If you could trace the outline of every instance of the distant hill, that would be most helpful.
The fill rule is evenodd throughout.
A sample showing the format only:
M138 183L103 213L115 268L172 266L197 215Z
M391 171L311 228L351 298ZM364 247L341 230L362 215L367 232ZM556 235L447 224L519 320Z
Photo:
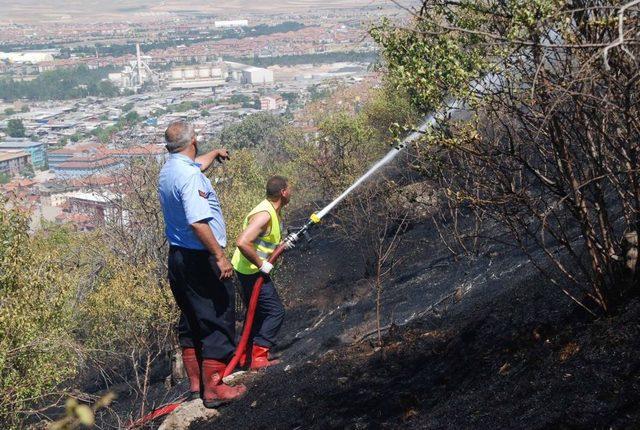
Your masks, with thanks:
M112 1L90 0L53 0L45 3L37 0L0 0L0 7L3 11L0 15L0 22L4 23L9 22L78 21L119 19L136 20L152 19L166 13L200 13L219 14L228 17L242 13L247 14L265 12L281 12L353 7L383 4L385 0L275 0L268 2L256 0L227 0L221 1L199 0L188 1L184 0L174 0L151 2L139 0L118 0Z

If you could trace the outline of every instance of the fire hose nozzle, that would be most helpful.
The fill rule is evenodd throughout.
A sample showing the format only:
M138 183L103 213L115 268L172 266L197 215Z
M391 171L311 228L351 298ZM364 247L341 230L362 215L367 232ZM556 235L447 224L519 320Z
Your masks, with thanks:
M285 249L291 249L295 243L299 240L299 233L291 233L284 239Z

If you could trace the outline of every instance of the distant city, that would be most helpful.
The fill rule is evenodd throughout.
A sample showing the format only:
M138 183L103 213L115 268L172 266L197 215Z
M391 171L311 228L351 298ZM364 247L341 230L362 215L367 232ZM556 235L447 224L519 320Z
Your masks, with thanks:
M306 133L314 133L314 125L304 113L308 103L332 92L335 88L354 85L374 75L373 66L378 60L373 41L367 35L367 24L379 16L381 10L357 8L336 13L328 11L269 16L252 14L228 17L176 14L150 20L85 24L63 23L24 24L14 22L0 25L0 191L33 212L32 229L38 229L44 222L69 223L79 230L89 230L127 216L118 210L118 201L123 198L120 173L131 159L150 158L161 162L167 154L162 139L162 131L172 121L182 118L192 121L205 141L215 140L223 129L259 112L268 112L298 126Z

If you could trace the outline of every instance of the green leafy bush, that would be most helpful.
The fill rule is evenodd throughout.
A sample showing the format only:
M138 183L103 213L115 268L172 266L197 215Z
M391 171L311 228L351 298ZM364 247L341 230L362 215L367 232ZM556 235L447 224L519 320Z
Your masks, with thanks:
M53 392L59 384L75 374L78 355L78 347L73 337L73 322L74 276L65 269L60 251L55 247L39 246L40 239L28 237L28 216L15 209L8 209L3 202L0 206L0 301L0 390L0 423L6 427L17 427L20 415L33 401Z

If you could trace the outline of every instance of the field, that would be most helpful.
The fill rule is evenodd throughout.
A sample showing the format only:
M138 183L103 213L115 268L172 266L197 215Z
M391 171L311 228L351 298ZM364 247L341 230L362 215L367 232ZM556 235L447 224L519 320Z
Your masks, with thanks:
M72 0L70 1L56 0L44 3L33 0L18 1L14 0L0 1L3 11L0 23L14 22L27 23L48 21L85 22L89 20L103 21L124 19L137 21L152 20L171 13L213 14L228 18L245 16L252 13L272 12L284 13L292 11L300 12L320 9L347 8L382 5L384 0L277 0L273 2L262 2L254 0L227 0L223 2L216 2L197 0L190 2L179 0L162 1L153 3L136 0L127 0L107 2L93 0L85 1Z

